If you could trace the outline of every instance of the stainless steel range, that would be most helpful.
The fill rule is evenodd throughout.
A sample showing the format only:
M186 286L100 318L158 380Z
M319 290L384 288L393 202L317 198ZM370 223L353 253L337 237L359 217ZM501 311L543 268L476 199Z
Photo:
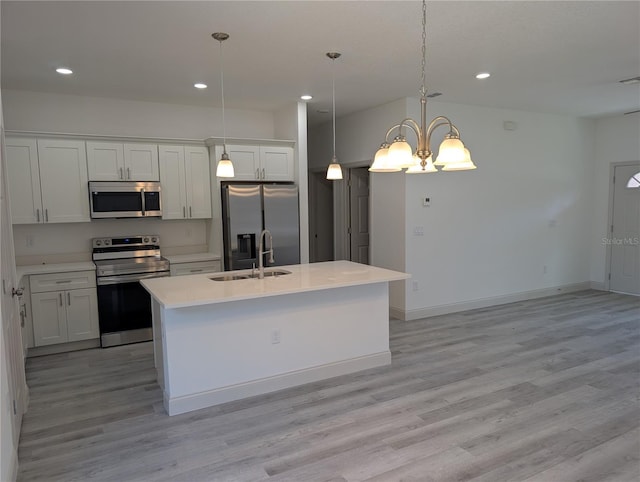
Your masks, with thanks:
M169 261L160 255L160 238L156 235L137 235L136 236L105 238L93 238L92 243L92 256L96 269L99 321L102 347L106 347L152 340L151 306L150 296L138 281L143 279L169 276Z

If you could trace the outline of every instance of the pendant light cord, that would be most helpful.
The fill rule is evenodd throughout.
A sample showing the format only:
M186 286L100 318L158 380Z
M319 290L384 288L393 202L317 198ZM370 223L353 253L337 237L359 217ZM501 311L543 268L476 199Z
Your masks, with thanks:
M333 122L333 163L336 159L336 125L335 102L335 57L332 60L332 100Z
M425 73L426 67L426 0L423 0L422 5L422 62L421 69L422 67L421 76L421 80L422 84L420 92L422 96L426 96L427 92L426 83L426 77Z
M219 41L220 51L219 49L220 55L220 67L221 65L220 72L221 85L222 107L222 111L223 133L223 151L226 155L226 128L225 109L224 86L223 60L222 44L222 40Z

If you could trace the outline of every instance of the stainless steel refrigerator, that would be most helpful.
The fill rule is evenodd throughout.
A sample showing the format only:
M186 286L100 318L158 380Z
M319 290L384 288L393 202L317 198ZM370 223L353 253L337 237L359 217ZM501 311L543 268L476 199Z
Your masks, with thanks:
M258 251L260 235L263 229L268 229L272 236L275 263L269 264L265 261L264 266L279 266L300 263L299 231L298 187L292 184L252 184L224 182L221 184L222 202L224 266L226 270L248 269L258 265Z

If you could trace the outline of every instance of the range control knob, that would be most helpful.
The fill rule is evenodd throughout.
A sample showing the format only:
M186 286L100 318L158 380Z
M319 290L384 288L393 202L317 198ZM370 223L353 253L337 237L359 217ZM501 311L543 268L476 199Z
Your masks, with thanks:
M100 246L102 245L102 241L100 240L96 240L95 244L97 245L95 246Z
M143 240L144 243L148 243L149 242L149 238L148 237L144 237Z
M158 242L158 238L156 237L152 237L151 241L154 243L157 243Z
M104 242L105 245L107 246L111 244L111 241L109 239L105 239Z

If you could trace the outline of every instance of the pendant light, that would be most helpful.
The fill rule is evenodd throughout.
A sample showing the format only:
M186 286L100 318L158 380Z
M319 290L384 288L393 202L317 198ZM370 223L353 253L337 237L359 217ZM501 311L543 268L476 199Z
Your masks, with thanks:
M222 55L222 42L228 39L230 36L226 33L220 32L212 33L212 37L219 42L220 48L220 68L222 109L223 141L223 152L217 166L216 172L216 176L220 178L234 178L234 167L226 151L226 130L225 113L224 90L223 58Z
M325 55L332 60L332 99L333 121L333 156L330 165L328 166L326 178L329 180L342 180L343 176L341 167L336 158L336 132L335 99L335 59L339 58L342 54L335 52L330 52Z
M427 125L426 120L426 113L427 91L425 79L426 53L426 1L422 0L422 85L420 90L421 120L420 124L414 120L409 118L403 120L388 130L383 143L375 154L374 161L369 170L373 172L398 172L405 168L408 174L438 172L436 166L441 166L443 171L466 170L476 169L469 152L460 139L460 134L457 128L447 117L439 116L434 119ZM434 163L430 143L433 131L440 126L448 127L449 131L439 148L438 155ZM411 147L407 142L403 132L405 126L412 130L417 138L417 150L414 155ZM393 141L389 142L390 133L398 131Z

